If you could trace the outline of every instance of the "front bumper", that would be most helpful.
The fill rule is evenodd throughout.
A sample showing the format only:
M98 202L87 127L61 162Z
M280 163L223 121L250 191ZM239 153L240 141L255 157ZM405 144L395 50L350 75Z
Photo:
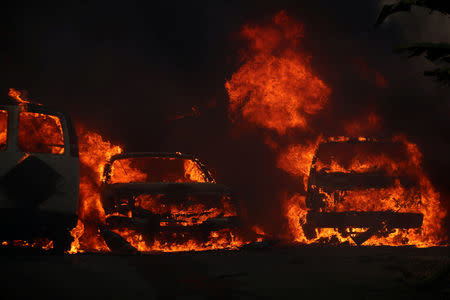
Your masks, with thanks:
M202 223L188 226L179 225L174 223L173 225L161 226L159 221L161 220L156 216L153 218L130 218L122 216L109 216L106 221L107 226L111 229L122 229L124 228L146 233L169 232L181 232L185 233L197 231L215 231L227 228L234 228L239 226L239 219L235 217L213 218L209 219Z
M396 228L400 229L419 228L422 226L423 220L423 214L417 213L403 213L388 211L363 212L359 211L333 212L328 212L308 211L306 218L306 222L302 226L305 235L308 239L312 239L316 237L316 232L314 231L318 228L335 228L339 229L352 228L368 228L375 231L384 228Z
M307 217L307 223L314 227L327 228L351 227L360 228L364 228L376 226L382 224L390 228L417 228L421 227L423 220L423 215L419 213L402 213L386 211L365 212L355 211L348 211L346 212L308 212Z

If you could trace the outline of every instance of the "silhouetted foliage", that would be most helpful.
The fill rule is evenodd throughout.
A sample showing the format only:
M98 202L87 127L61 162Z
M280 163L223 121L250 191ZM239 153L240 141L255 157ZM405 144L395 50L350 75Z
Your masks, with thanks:
M377 26L384 22L387 17L395 13L399 12L410 11L413 5L422 7L430 9L430 12L434 11L438 11L445 15L450 14L450 0L402 0L397 3L383 6L383 7L379 15L375 24Z
M410 11L413 5L429 9L431 14L432 11L438 11L444 15L450 15L450 0L402 0L394 4L382 6L383 7L376 21L375 26L377 26L384 22L387 17L395 13L405 11ZM409 52L409 57L419 56L425 53L425 58L433 62L439 61L445 64L450 64L450 43L418 43L413 45L398 47L395 52ZM450 67L441 67L429 71L425 71L423 75L434 77L436 81L450 86Z
M409 57L418 56L424 53L426 58L431 61L435 61L440 59L447 62L450 58L450 44L444 43L418 43L413 45L400 47L396 48L396 52L408 52L410 53Z
M436 81L441 82L446 85L450 86L450 67L445 67L443 68L438 68L431 71L425 71L424 74L426 76L432 76L434 77Z

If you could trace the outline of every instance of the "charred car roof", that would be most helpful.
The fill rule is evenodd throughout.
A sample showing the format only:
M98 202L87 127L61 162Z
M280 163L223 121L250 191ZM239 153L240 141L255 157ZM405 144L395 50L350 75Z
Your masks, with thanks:
M184 154L180 152L130 152L128 153L123 153L112 156L105 166L104 173L104 177L107 182L111 172L111 167L114 161L123 159L136 158L146 157L151 158L174 158L191 160L197 164L206 177L207 181L210 183L216 183L211 173L208 169L196 156L188 154Z

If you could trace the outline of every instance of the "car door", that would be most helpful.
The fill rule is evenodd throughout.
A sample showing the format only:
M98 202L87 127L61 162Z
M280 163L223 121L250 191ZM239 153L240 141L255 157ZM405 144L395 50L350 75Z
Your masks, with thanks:
M79 181L79 161L73 150L73 136L69 135L72 125L69 119L59 112L46 109L39 106L29 106L17 105L6 108L7 118L6 146L1 150L2 137L0 132L0 175L2 179L2 184L0 190L0 206L11 208L38 208L43 211L75 214L77 209ZM0 109L0 130L2 119Z

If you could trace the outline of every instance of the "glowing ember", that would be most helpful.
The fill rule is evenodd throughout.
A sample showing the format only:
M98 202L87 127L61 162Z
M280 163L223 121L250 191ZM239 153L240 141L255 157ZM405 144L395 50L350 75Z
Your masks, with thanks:
M1 242L1 246L22 247L38 248L41 249L45 250L49 250L53 248L53 241L52 241L48 239L37 238L32 241L17 240L7 241L3 241Z
M169 252L192 251L200 251L224 249L227 250L235 250L242 246L245 243L237 237L228 229L221 229L223 230L211 232L208 238L203 241L193 238L186 240L185 236L177 236L177 234L171 234L170 239L162 239L156 238L152 240L148 240L142 235L131 230L117 230L116 232L122 236L134 247L140 251L145 252ZM173 242L174 238L180 238L181 242Z

